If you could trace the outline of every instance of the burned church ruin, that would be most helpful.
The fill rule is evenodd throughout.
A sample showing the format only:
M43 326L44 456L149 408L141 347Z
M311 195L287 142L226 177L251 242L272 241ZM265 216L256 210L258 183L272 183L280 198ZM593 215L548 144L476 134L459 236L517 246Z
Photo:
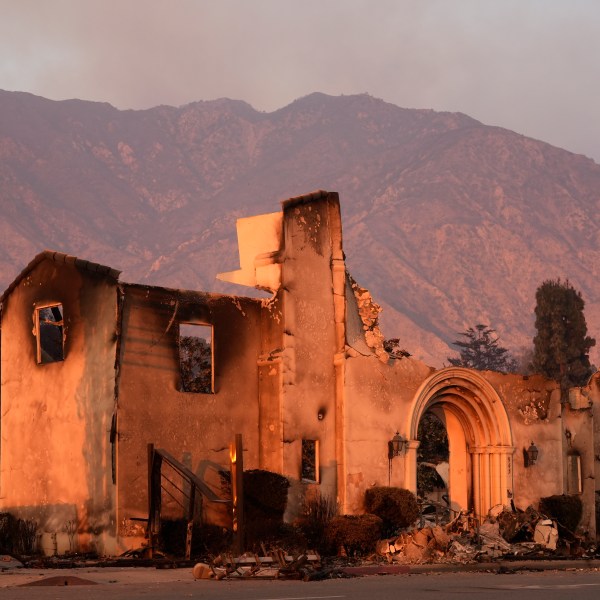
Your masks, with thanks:
M240 269L219 276L224 280L269 291L271 297L261 299L124 283L115 269L49 250L35 257L2 295L1 365L0 510L38 522L44 552L67 551L75 535L78 547L114 555L143 544L148 513L148 443L165 450L216 495L202 498L202 518L221 523L228 511L217 501L220 471L229 467L229 441L242 433L245 468L271 470L290 479L286 519L293 519L303 498L316 491L337 500L344 513L362 513L365 490L387 484L416 490L419 421L429 412L440 418L448 433L448 503L452 512L471 511L480 518L497 505L525 507L551 494L577 494L584 503L582 530L595 539L595 495L600 453L600 426L592 413L600 398L598 374L585 387L572 389L564 402L557 384L540 376L507 375L452 367L436 370L408 356L391 357L384 347L375 300L349 276L344 259L339 201L336 193L322 191L282 201L282 211L238 220ZM535 461L528 460L527 450L533 441L538 452Z

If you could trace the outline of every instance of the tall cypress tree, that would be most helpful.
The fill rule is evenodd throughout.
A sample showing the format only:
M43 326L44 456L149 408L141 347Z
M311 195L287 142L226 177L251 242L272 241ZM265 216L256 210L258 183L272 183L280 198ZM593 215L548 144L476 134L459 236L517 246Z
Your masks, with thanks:
M596 344L595 340L587 335L587 328L584 312L584 301L580 293L568 281L564 282L559 279L544 281L536 291L535 325L537 332L534 338L534 350L533 367L535 371L559 382L564 395L569 387L584 385L593 371L589 359L589 349Z

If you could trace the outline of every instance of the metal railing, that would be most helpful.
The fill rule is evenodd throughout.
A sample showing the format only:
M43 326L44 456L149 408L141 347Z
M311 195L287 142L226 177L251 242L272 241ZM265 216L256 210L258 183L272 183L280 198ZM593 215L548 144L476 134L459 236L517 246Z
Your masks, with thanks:
M176 459L168 451L161 449L156 449L153 444L148 444L148 513L147 530L149 557L153 555L161 525L162 494L163 490L177 503L184 509L187 521L185 556L188 561L191 557L192 538L196 500L198 493L209 502L222 503L231 503L231 499L221 498L203 481L185 465ZM166 464L186 481L188 490L182 489L164 475L162 467ZM179 501L163 484L163 479L182 494L183 502Z

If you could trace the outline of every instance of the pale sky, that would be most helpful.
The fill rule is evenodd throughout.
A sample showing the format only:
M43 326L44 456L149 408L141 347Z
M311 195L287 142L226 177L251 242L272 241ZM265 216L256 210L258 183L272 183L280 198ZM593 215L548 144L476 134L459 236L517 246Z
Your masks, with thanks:
M402 107L463 112L487 124L502 126L600 161L600 0L0 0L0 89L31 92L55 100L71 98L108 102L119 108L147 108L161 104L178 105L223 97L244 100L259 110L272 111L317 90L332 95L366 93Z

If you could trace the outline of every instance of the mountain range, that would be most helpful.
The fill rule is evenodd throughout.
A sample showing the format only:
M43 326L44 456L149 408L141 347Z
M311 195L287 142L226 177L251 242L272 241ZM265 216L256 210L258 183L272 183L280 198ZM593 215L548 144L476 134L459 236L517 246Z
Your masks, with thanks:
M457 352L450 345L465 328L484 322L497 330L501 344L519 356L532 344L536 287L545 279L568 279L584 296L589 334L600 338L600 166L592 160L505 129L485 125L463 114L401 108L367 95L333 97L315 92L271 113L260 112L240 100L199 101L180 107L160 106L146 110L119 110L108 104L77 100L53 101L25 93L0 91L0 287L4 289L36 253L48 247L122 270L122 280L175 287L250 295L251 289L234 288L216 280L215 273L237 269L236 218L278 210L280 200L320 189L340 192L348 269L382 306L381 327L386 338L399 337L403 349L437 367Z

